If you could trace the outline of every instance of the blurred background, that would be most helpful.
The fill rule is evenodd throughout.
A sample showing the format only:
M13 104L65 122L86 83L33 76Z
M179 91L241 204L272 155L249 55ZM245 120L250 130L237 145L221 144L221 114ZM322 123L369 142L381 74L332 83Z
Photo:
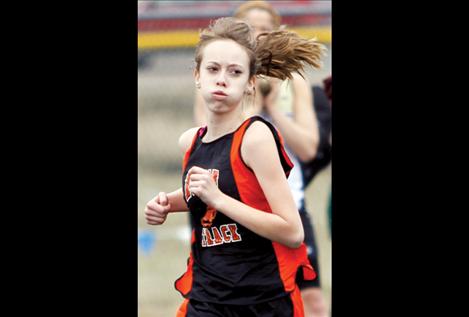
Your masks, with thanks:
M143 212L146 203L160 191L172 191L181 186L181 171L182 155L176 144L180 134L193 126L194 81L192 76L194 52L199 30L208 26L211 20L224 16L231 16L236 8L245 1L138 1L138 226L138 317L163 317L174 316L183 298L174 288L174 281L185 272L190 249L190 233L187 213L170 214L163 226L146 226ZM304 37L314 37L327 46L328 52L321 70L308 70L306 74L313 85L322 85L322 80L331 74L332 49L331 45L331 1L269 1L277 10L282 17L282 23ZM313 221L318 245L322 285L327 300L330 304L331 286L331 243L327 217L328 197L331 184L331 167L329 166L316 177L306 191L307 206Z

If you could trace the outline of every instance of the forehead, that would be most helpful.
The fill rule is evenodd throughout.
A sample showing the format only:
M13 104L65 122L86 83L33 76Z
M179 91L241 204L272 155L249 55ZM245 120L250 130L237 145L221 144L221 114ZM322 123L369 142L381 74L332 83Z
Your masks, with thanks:
M244 19L253 27L256 28L274 28L273 19L269 12L265 10L256 8L249 10L246 14Z
M206 45L203 51L203 58L202 63L206 63L212 61L214 61L220 64L239 64L244 67L248 68L249 64L249 59L248 55L246 51L242 46L231 40L227 39L221 40L216 40Z

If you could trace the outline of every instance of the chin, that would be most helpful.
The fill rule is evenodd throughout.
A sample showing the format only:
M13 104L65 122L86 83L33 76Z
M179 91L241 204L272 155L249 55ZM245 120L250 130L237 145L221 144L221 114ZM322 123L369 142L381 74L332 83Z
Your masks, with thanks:
M216 113L220 113L220 114L228 112L234 109L234 106L225 104L225 103L216 102L211 104L208 107L211 112Z
M210 107L209 109L212 113L219 114L223 114L229 112L230 110L229 108L221 106L217 106L213 107Z

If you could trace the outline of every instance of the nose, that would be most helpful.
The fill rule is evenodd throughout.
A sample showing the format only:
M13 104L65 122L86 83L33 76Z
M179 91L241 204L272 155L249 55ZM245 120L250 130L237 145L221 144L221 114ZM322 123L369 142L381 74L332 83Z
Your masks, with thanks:
M223 69L223 71L220 71L217 78L216 79L216 84L217 86L226 87L226 73Z

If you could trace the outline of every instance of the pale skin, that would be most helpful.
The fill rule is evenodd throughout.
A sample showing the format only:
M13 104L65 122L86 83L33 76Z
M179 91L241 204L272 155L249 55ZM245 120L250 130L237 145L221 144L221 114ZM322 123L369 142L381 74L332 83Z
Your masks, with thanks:
M255 122L246 130L241 147L241 154L245 162L254 172L273 212L271 213L253 208L221 192L208 171L196 166L189 169L190 181L190 191L196 195L203 201L257 234L263 237L295 249L300 246L304 238L303 228L279 158L276 145L271 130L261 122ZM199 70L194 73L196 82L200 83L200 90L205 102L207 111L207 133L203 138L203 142L208 142L233 131L245 120L241 105L242 100L246 93L251 93L255 83L255 78L249 75L249 57L242 47L232 40L217 40L208 44L203 51L203 58ZM187 211L181 188L168 194L163 192L148 202L145 211L147 223L157 225L164 223L169 212ZM183 152L187 152L197 128L186 131L180 138L179 144ZM218 91L224 92L227 96L213 94Z

